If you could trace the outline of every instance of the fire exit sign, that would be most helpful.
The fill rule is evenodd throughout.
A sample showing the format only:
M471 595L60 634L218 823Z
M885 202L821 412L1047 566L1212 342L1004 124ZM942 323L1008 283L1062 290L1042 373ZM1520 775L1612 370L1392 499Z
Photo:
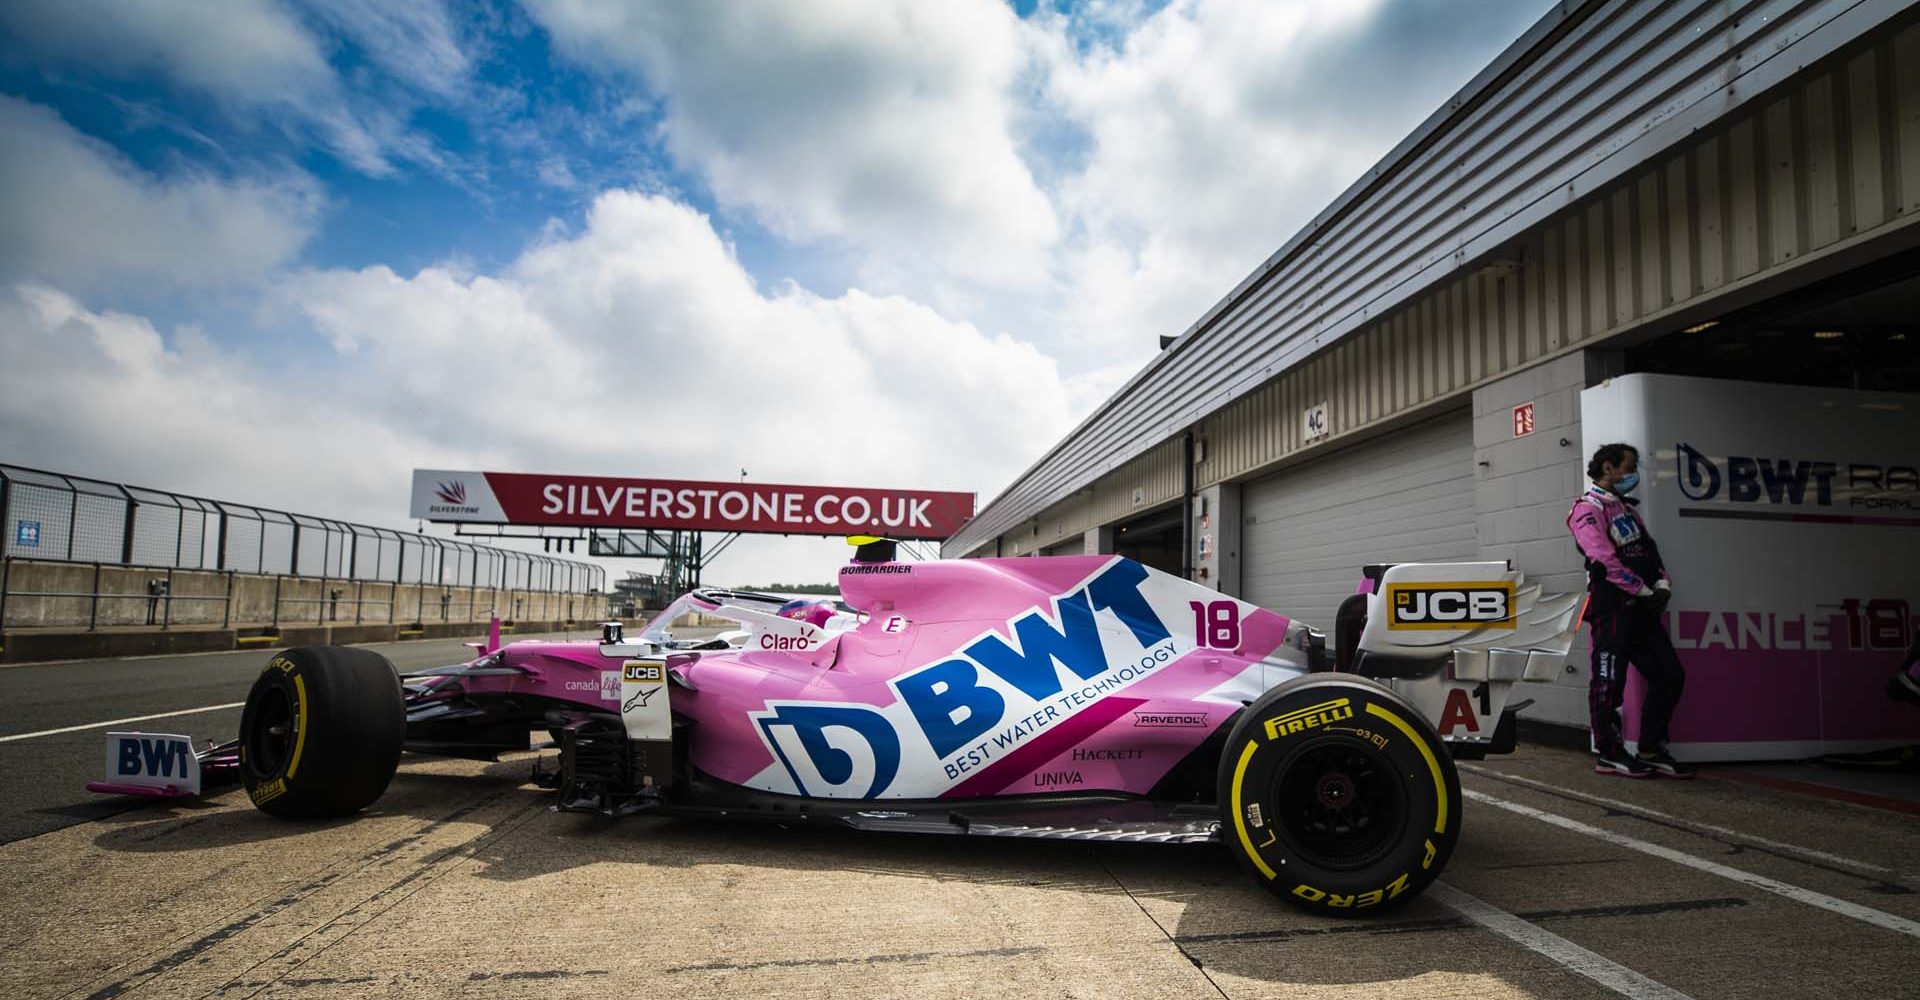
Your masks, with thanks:
M1535 429L1535 405L1533 401L1528 401L1513 407L1512 416L1513 438L1520 438L1533 434Z

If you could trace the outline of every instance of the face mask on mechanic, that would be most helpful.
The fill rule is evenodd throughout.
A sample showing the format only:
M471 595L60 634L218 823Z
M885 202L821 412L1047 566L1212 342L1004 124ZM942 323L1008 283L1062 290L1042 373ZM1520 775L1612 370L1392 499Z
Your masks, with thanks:
M1640 478L1637 471L1617 478L1613 484L1613 489L1617 494L1624 495L1634 492L1639 484Z

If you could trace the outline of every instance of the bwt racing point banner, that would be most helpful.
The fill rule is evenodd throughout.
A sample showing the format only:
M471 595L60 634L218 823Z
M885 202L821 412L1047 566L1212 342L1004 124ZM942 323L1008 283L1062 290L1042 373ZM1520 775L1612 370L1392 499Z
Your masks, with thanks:
M953 535L974 513L975 495L971 493L443 470L414 470L410 516L430 521L626 529L704 530L727 532L823 535L872 534L911 539L944 539Z

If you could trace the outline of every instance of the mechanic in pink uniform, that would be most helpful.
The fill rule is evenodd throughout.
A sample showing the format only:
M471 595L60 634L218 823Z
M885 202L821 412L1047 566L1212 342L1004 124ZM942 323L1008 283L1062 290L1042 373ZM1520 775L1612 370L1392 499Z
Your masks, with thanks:
M1587 565L1590 595L1586 615L1591 631L1590 725L1597 755L1595 772L1639 779L1659 775L1678 778L1692 777L1693 769L1675 760L1667 750L1668 727L1684 686L1684 671L1661 617L1671 593L1670 580L1655 543L1636 509L1638 502L1628 496L1638 486L1638 451L1628 444L1606 444L1594 453L1587 470L1592 486L1573 503L1567 522ZM1640 671L1647 688L1640 716L1639 753L1629 756L1623 743L1619 719L1629 663Z

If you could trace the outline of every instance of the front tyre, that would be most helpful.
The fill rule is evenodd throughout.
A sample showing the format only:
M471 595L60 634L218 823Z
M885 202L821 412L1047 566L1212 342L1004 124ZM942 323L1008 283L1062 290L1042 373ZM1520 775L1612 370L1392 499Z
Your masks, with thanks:
M383 657L371 651L333 646L313 646L288 649L273 658L253 685L245 704L240 731L240 771L245 790L257 809L281 818L322 818L349 815L372 803L384 792L396 769L405 734L404 696L394 667Z
M1460 784L1451 756L1430 725L1404 700L1381 684L1349 675L1314 674L1282 684L1251 704L1229 734L1219 768L1219 796L1229 850L1270 890L1298 907L1319 913L1349 915L1394 907L1418 894L1439 875L1459 838L1461 811Z

